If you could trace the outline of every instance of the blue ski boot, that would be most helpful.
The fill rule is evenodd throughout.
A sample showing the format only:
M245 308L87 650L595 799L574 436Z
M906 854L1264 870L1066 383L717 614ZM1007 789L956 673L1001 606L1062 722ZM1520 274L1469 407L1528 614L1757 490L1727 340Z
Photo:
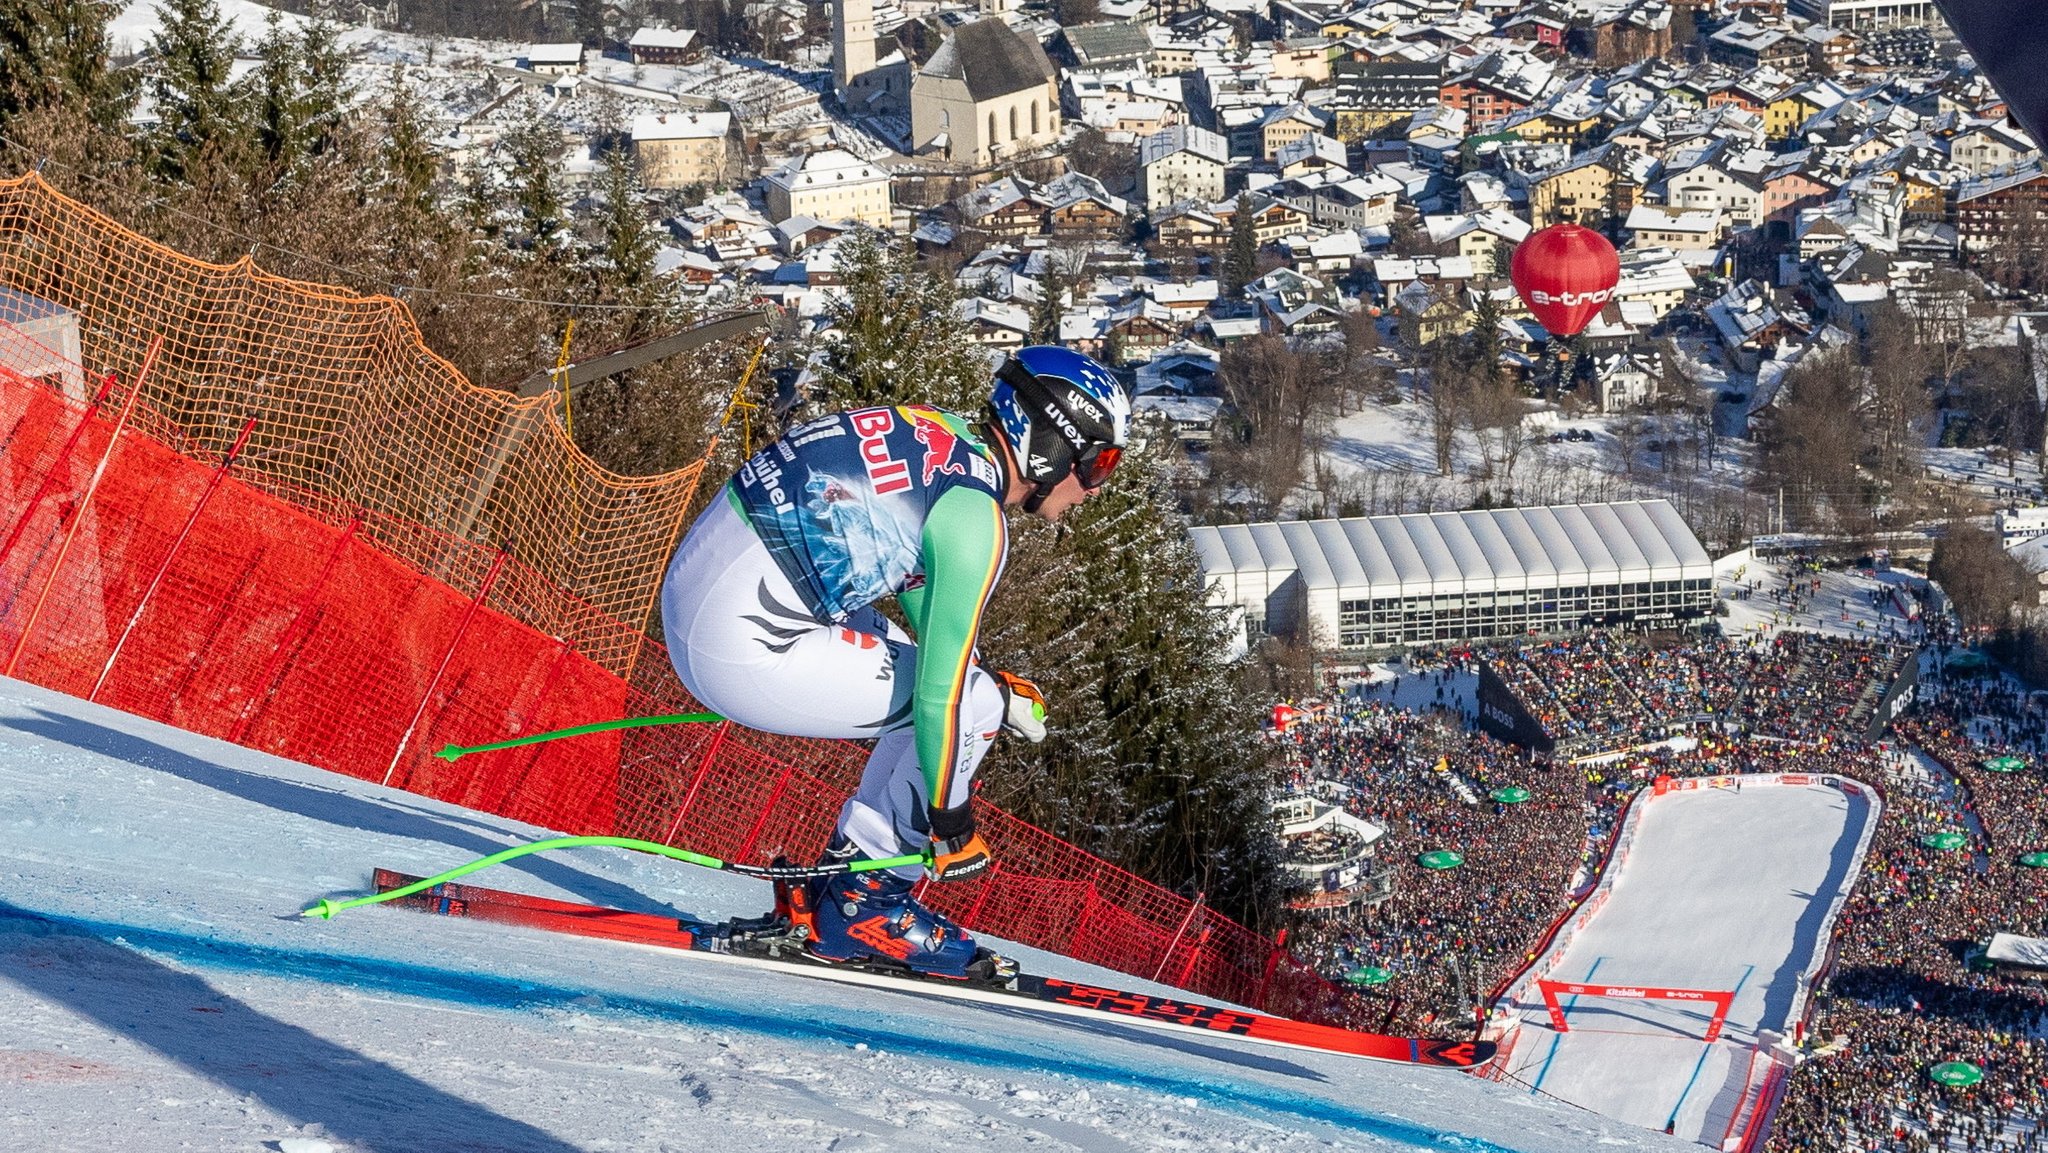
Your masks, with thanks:
M915 882L887 871L838 874L822 879L809 888L811 924L810 952L820 959L835 962L864 962L887 968L901 967L920 975L966 980L989 976L988 954L977 946L967 932L911 897Z

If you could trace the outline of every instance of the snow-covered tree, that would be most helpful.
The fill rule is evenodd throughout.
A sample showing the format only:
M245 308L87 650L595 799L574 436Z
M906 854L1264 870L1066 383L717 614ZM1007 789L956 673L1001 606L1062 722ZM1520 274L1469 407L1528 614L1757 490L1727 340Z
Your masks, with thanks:
M973 414L980 413L988 395L993 366L956 311L957 295L951 280L918 267L907 248L864 229L849 236L834 252L845 293L831 308L832 333L817 360L821 390L813 399L826 411L862 405L920 403Z
M231 82L231 68L242 43L214 0L162 0L156 10L160 25L150 45L154 68L148 82L157 123L153 136L158 172L167 179L178 181L190 178L203 152L236 144L244 119L241 94Z
M1147 421L1112 482L1056 526L1014 518L1011 561L983 640L987 658L1030 676L1047 691L1054 732L1042 746L1002 747L986 778L992 798L1056 833L1173 889L1204 893L1210 904L1255 923L1263 919L1277 887L1268 802L1269 770L1258 732L1260 702L1241 689L1238 665L1228 659L1229 616L1206 602L1206 587L1172 488L1180 454L1164 421Z
M0 126L20 113L70 104L97 128L112 131L124 123L132 109L136 90L134 73L109 68L108 22L121 7L110 0L6 0L0 3Z

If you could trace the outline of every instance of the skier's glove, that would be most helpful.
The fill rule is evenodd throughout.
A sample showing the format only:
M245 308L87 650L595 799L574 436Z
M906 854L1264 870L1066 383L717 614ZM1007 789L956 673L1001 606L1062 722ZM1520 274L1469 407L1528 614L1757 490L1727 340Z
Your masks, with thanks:
M992 866L992 853L976 830L970 801L952 809L932 808L929 815L933 841L931 870L934 881L946 881L972 878L985 872Z
M1041 692L1033 682L1008 672L996 672L994 675L1003 694L1005 709L1002 725L1004 729L1033 743L1041 742L1047 736L1045 703Z

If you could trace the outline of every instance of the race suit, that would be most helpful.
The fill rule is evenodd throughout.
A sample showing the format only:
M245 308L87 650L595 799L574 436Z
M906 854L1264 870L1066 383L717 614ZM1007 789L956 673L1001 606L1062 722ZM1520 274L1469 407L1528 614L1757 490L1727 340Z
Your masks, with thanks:
M857 792L843 806L837 830L871 859L923 852L931 842L928 810L967 805L972 777L1000 726L1005 704L995 679L977 666L975 649L982 610L1001 573L1006 551L1001 467L964 416L935 409L905 406L850 411L806 422L748 460L692 528L669 567L661 599L668 651L683 682L704 705L747 727L786 735L823 738L877 738ZM916 634L915 642L873 606L895 595Z

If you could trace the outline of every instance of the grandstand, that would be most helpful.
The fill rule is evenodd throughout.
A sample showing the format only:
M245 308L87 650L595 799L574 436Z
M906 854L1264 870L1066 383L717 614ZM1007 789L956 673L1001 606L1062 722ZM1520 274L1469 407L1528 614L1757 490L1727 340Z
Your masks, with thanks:
M1568 758L1596 756L1651 744L1688 731L1745 732L1775 740L1850 739L1875 740L1913 699L1918 669L1915 646L1787 632L1762 647L1716 640L1666 646L1611 633L1489 650L1479 662L1478 726L1497 738L1532 750Z
M1594 626L1630 623L1675 623L1705 616L1712 606L1713 566L1703 546L1667 500L1199 527L1191 532L1204 574L1220 603L1242 607L1249 634L1310 632L1352 651L1571 632Z

